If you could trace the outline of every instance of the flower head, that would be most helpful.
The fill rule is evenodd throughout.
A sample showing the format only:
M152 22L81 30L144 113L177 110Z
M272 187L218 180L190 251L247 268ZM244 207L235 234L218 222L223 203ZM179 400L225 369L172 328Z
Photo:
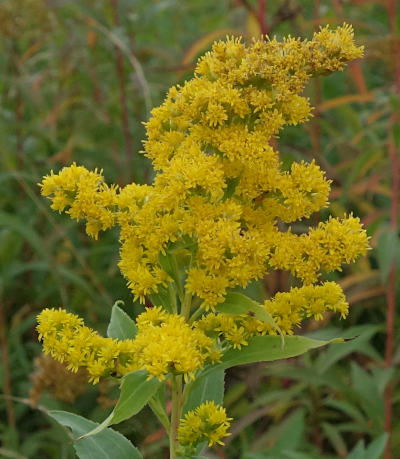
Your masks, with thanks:
M229 430L231 418L227 417L225 409L221 406L212 401L207 401L199 406L194 410L188 412L180 422L178 430L178 437L179 443L183 446L194 446L203 441L207 441L209 446L216 444L224 445L222 438L231 435L226 431Z

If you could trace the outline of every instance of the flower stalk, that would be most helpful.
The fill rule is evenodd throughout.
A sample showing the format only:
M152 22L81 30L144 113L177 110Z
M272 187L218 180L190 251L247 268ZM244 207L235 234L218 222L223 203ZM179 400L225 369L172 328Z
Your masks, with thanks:
M172 402L171 411L171 420L169 436L170 446L170 459L177 459L177 452L179 448L178 435L178 429L181 416L182 406L182 376L178 375L179 376L172 376L171 381Z

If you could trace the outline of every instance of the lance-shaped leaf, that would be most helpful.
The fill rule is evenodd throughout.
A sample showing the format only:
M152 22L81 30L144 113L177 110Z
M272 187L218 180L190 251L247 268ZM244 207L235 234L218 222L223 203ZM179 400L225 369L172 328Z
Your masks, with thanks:
M344 342L339 338L328 341L318 340L300 336L286 336L285 341L285 346L281 347L281 339L277 336L267 336L257 336L250 339L247 346L237 349L229 349L223 356L220 363L206 368L198 377L199 380L207 377L215 372L235 366L249 363L253 363L265 361L271 361L283 359L301 355L309 350L321 347L331 343Z
M206 401L213 401L218 404L222 404L224 395L224 379L225 373L223 369L215 372L204 378L196 379L188 385L188 396L182 411L182 415L186 414L188 411L193 410Z
M84 438L82 436L85 432L96 429L99 424L85 418L69 412L61 411L50 411L49 415L62 425L71 428L73 437L83 438L74 442L74 446L77 456L81 459L142 459L142 456L137 448L134 447L130 441L121 434L109 428L103 430L94 437Z
M126 375L122 378L121 391L120 397L114 409L106 419L92 430L84 433L80 438L85 438L97 434L112 424L116 424L131 417L139 412L145 406L158 390L162 382L155 378L148 379L148 373L143 370L137 370Z
M117 305L123 301L118 300L120 301L116 301L112 308L111 318L107 330L107 336L113 338L122 340L127 339L131 339L135 337L137 333L137 328L134 321Z
M146 371L140 370L128 374L123 378L121 386L121 394L117 404L113 411L114 414L111 420L110 424L115 424L127 419L136 414L146 405L148 401L159 389L162 382L155 378L147 379L149 375Z
M277 330L281 337L283 348L284 342L284 337L281 330L268 311L256 302L243 294L233 292L235 293L228 293L225 298L224 302L216 305L215 310L221 313L235 315L247 315L269 324Z

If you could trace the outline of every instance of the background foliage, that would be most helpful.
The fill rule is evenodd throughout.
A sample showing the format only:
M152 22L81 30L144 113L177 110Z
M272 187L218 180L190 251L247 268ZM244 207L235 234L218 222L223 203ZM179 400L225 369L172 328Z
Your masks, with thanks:
M361 217L370 235L372 249L367 257L329 278L340 281L351 306L349 319L343 322L326 317L323 326L310 321L300 333L325 340L336 335L357 339L282 362L240 367L226 372L226 406L235 421L225 450L208 451L209 457L253 459L298 459L327 457L380 458L386 443L385 429L392 432L391 445L386 447L386 457L400 457L399 320L394 323L395 281L400 265L400 246L397 220L400 132L397 116L400 109L400 11L394 12L395 1L341 0L326 1L298 0L257 1L99 0L85 1L25 0L0 1L0 153L0 330L2 395L0 399L0 456L20 458L64 458L75 457L66 432L45 414L45 408L67 409L96 421L102 420L112 408L115 389L110 381L95 388L86 385L82 374L66 385L65 368L41 356L35 328L35 315L44 307L63 307L84 317L95 328L104 334L115 299L124 300L124 310L133 317L142 309L133 301L118 270L117 234L111 230L96 243L87 238L81 226L53 212L38 194L37 182L52 168L56 171L74 161L90 168L103 168L108 182L151 182L152 171L147 160L138 154L144 134L142 122L148 118L150 109L161 102L169 86L191 77L196 58L210 47L212 41L230 34L241 35L247 40L266 32L272 35L310 37L320 24L353 23L357 42L366 46L365 59L308 87L307 94L316 108L313 119L302 127L287 128L277 140L284 164L315 157L333 183L330 212L337 216L352 212ZM165 457L168 439L148 410L135 417L116 426L149 458ZM280 271L249 287L246 292L258 301L288 288L292 279ZM325 210L312 223L328 217Z

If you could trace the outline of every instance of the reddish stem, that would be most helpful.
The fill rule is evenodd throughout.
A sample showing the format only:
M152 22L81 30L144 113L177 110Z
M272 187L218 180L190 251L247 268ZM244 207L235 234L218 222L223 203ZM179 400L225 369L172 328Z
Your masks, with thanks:
M265 18L266 16L266 4L265 0L258 0L258 6L257 19L259 23L261 34L264 36L268 34L268 29Z
M385 365L387 368L392 365L394 342L395 308L396 304L396 263L393 263L390 270L389 277L389 281L386 294L387 303L386 334ZM394 113L389 124L389 157L391 165L392 175L391 208L391 229L395 232L397 229L399 193L400 175L400 161L396 149L392 133L392 129L397 117ZM385 414L385 430L390 434L385 453L385 459L391 459L391 441L392 419L392 384L389 382L386 388L384 396Z
M264 36L268 34L268 27L265 20L266 14L266 4L265 0L258 0L258 7L257 11L247 0L238 0L238 4L240 4L251 14L256 18L260 28L261 34Z
M388 144L389 156L392 174L391 207L391 230L397 231L400 176L400 163L392 131L393 127L398 121L398 113L393 112L388 126L389 134ZM396 298L396 263L394 262L391 267L389 275L389 282L386 295L387 303L386 336L385 363L385 367L391 367L393 358L394 336L395 308ZM390 381L386 388L384 396L385 418L385 429L389 436L385 451L385 459L391 459L392 455L391 448L392 420L392 397L393 387ZM395 58L394 91L398 95L400 92L400 44L396 41ZM387 6L391 33L396 39L396 0L387 0Z
M311 139L315 156L319 163L321 160L322 153L321 150L321 132L320 115L319 108L321 104L322 100L322 93L321 82L320 77L316 76L313 83L314 97L314 106L317 108L314 112L314 116L313 120L311 124ZM314 0L314 17L316 21L314 28L315 31L318 31L319 27L320 13L320 0Z
M122 52L118 46L115 46L116 66L117 73L119 85L120 98L120 102L122 114L123 133L124 133L126 157L127 163L129 164L133 156L132 140L131 135L129 124L129 120L125 79L123 61L123 57ZM112 12L114 24L117 28L120 24L118 13L118 7L117 0L111 0Z

